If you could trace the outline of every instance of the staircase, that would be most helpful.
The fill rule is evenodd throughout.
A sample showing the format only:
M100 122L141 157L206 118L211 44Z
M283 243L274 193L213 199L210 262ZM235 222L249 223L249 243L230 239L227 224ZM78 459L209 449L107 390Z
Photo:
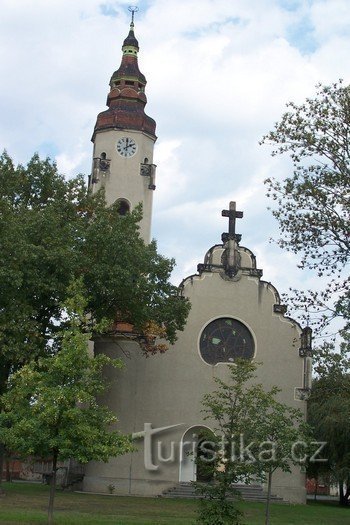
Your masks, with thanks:
M169 498L180 498L199 499L205 497L200 494L196 494L194 485L190 482L180 482L175 486L171 488L166 490L162 492L162 497ZM262 502L266 501L267 493L263 489L261 485L256 484L252 485L240 484L235 484L234 487L237 491L239 491L243 499L243 500L254 501L260 501ZM271 495L271 502L286 503L283 499L275 495Z

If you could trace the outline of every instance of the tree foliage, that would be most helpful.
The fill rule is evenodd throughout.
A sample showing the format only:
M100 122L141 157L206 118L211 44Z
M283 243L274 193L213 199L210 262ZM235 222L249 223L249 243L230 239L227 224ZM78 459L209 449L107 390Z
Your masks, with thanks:
M109 457L122 454L132 449L130 438L110 429L110 425L116 421L116 417L107 407L98 405L98 397L106 388L102 369L107 366L121 367L122 363L102 355L93 358L88 351L88 341L92 334L86 331L86 306L80 282L74 284L71 297L64 306L67 318L64 328L60 329L57 334L60 340L60 349L58 353L32 360L11 376L8 392L2 396L3 406L0 437L10 450L14 450L25 457L30 456L52 459L53 465L49 511L49 524L52 520L53 504L56 481L57 462L73 458L83 463L93 460L107 461Z
M64 305L67 299L70 283L81 276L86 295L85 314L89 314L91 332L94 336L95 326L106 318L106 330L112 337L119 321L130 322L133 327L133 336L146 354L166 350L166 342L175 342L176 331L184 328L189 308L188 301L179 296L178 289L168 281L175 262L158 254L155 242L146 245L140 237L138 223L143 215L140 208L123 217L119 215L117 204L107 207L103 192L93 195L88 192L83 177L79 176L68 180L58 173L56 165L48 159L42 161L37 154L24 166L15 166L10 157L4 152L0 158L0 409L2 411L1 395L7 391L9 378L24 365L60 351L60 334L65 325ZM0 442L0 471L2 471L3 446ZM155 336L163 336L163 342L159 345L155 344Z
M265 445L258 455L259 467L259 473L267 483L267 496L265 512L265 525L269 525L270 521L270 507L273 475L277 469L290 474L292 466L305 464L307 458L311 451L310 446L310 430L301 411L278 401L275 397L279 390L273 388L270 392L261 393L257 398L256 403L256 417L254 421L254 432L256 435L255 439Z
M88 299L86 307L91 316L92 323L107 317L112 323L119 319L133 323L136 332L141 334L152 323L161 329L166 340L174 342L177 330L183 329L189 308L187 301L179 297L177 289L168 281L175 262L158 254L155 242L146 245L140 237L138 225L142 211L138 209L124 217L119 216L117 205L106 207L103 193L93 196L88 192L82 176L67 180L57 172L56 166L48 159L42 161L36 154L26 166L16 166L5 152L0 158L0 284L2 292L0 298L0 393L5 390L8 375L31 359L51 351L50 342L62 323L62 307L71 280L82 276Z
M337 483L339 487L339 501L341 505L349 505L350 491L350 420L349 416L350 410L350 350L349 341L343 341L339 352L335 352L333 343L325 343L315 356L315 370L318 375L314 382L308 404L308 420L313 430L315 439L327 443L322 455L327 461L321 465L322 473L328 473L332 481Z
M198 454L197 464L208 471L214 473L214 484L197 484L198 489L205 497L201 503L199 518L201 524L212 524L223 525L241 522L242 516L236 507L237 493L234 483L248 483L257 479L268 479L268 496L266 510L266 524L269 524L269 509L272 475L275 470L280 469L286 472L291 472L291 465L299 462L299 457L295 454L294 443L301 439L306 439L306 429L301 412L280 402L276 398L279 391L277 386L266 392L262 385L254 382L257 364L244 360L238 360L237 364L229 366L230 376L227 382L215 377L217 388L214 392L205 395L203 399L203 408L204 418L213 424L213 432L206 435L207 441L203 443L202 448L207 454Z
M294 291L294 305L309 312L314 308L317 313L317 325L323 328L333 317L340 316L348 322L350 315L349 301L350 297L348 274L344 276L344 270L349 260L350 248L349 232L350 228L349 194L350 182L350 88L340 81L330 86L317 85L316 98L308 98L302 106L291 102L287 104L288 110L270 133L263 138L262 142L275 145L272 155L288 154L292 160L294 169L293 175L281 181L271 178L265 180L268 190L268 196L274 201L275 207L272 213L278 220L281 236L277 241L282 248L297 254L301 255L300 267L314 270L319 277L326 276L327 284L320 293L313 291L302 292Z

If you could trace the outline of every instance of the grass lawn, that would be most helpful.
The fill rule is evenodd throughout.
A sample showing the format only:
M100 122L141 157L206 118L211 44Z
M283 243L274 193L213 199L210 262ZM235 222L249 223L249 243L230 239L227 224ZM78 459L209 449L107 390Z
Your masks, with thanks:
M174 500L158 498L146 498L90 495L58 491L56 496L55 511L55 524L60 525L86 524L141 525L191 525L195 524L197 502L192 500ZM18 483L4 483L6 494L0 497L0 525L19 524L23 525L46 524L46 509L48 498L48 487L40 484ZM305 506L301 505L287 505L273 504L271 512L271 525L350 525L350 509L341 508L336 505L321 503L312 503ZM245 514L245 525L263 525L264 505L260 503L251 503L245 502L240 505Z

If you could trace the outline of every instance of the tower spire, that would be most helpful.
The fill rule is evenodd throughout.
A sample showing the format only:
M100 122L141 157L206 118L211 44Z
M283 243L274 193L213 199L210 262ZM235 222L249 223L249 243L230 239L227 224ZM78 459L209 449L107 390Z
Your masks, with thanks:
M143 217L140 223L140 235L148 243L151 237L152 195L155 188L155 166L153 162L154 144L156 140L156 122L144 112L147 101L145 92L146 78L139 70L138 61L139 45L134 33L134 16L138 9L136 6L130 6L131 20L127 37L123 40L121 61L118 69L113 73L109 83L110 88L107 98L107 109L98 114L92 138L94 145L92 174L90 179L93 193L104 187L107 205L117 202L118 206L118 212L122 215L133 209L141 202Z
M138 64L138 57L139 45L134 33L134 15L138 10L138 6L130 6L131 20L129 32L122 45L122 58L120 66L113 74L110 80L110 91L107 97L107 103L108 109L98 115L93 137L92 140L94 139L96 132L108 129L130 129L144 132L156 138L155 132L156 124L154 120L145 114L144 109L147 102L145 91L147 81L144 75L140 72Z
M131 13L131 18L130 29L133 29L134 27L134 16L135 12L138 12L139 8L136 6L129 6L128 9Z

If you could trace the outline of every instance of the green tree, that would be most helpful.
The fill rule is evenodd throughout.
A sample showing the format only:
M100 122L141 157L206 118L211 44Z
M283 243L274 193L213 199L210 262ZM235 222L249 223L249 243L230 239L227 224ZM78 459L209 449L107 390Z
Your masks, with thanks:
M350 372L350 353L349 340L343 342L339 352L335 352L333 343L324 343L315 356L315 370L317 374L308 403L308 421L313 430L315 440L327 443L322 455L327 460L322 469L324 473L326 469L331 479L339 485L339 503L343 506L349 505L350 491Z
M111 359L104 355L92 357L88 350L88 341L92 334L86 331L86 302L82 294L80 281L72 288L72 296L65 305L67 319L64 328L59 330L55 338L59 341L60 351L31 361L11 376L8 392L3 395L2 430L2 440L9 448L26 457L31 456L52 459L52 475L48 510L49 524L52 524L54 499L56 484L57 462L73 458L83 463L93 460L108 461L109 457L122 454L132 449L130 438L110 429L110 425L116 421L116 417L107 407L99 405L98 397L107 388L102 374L105 366L122 367L121 361Z
M288 110L276 124L274 129L263 138L262 143L274 144L275 148L271 155L289 154L294 168L293 175L281 181L271 178L265 180L268 190L268 196L274 201L275 207L272 212L278 221L281 235L277 242L282 248L301 255L300 267L315 271L319 277L325 276L327 280L323 290L293 291L292 305L309 315L315 311L314 325L322 329L333 318L342 317L348 327L350 316L350 291L348 274L344 274L350 251L349 233L350 229L349 197L350 177L350 88L340 81L330 86L317 85L316 98L308 98L302 106L291 102L287 104Z
M265 511L265 525L269 525L270 521L270 509L272 480L274 472L278 469L290 473L293 465L306 464L307 459L310 448L310 429L305 423L305 419L301 411L288 406L276 400L277 389L273 389L268 392L260 392L256 400L256 416L254 422L254 430L255 438L260 444L260 449L257 458L259 466L258 470L261 477L267 481L267 495Z
M314 500L317 500L318 491L320 484L329 486L331 482L330 470L328 463L328 459L324 457L324 449L321 450L322 455L317 455L317 461L308 461L306 465L306 473L308 479L314 482ZM311 433L314 434L312 427L311 428ZM317 438L315 435L315 441Z
M140 237L138 224L143 210L138 209L124 217L120 216L116 204L107 208L103 193L92 195L88 192L82 175L68 180L57 172L56 165L48 159L42 160L35 154L26 166L16 166L5 152L0 158L0 405L1 412L1 395L6 392L9 377L32 359L52 354L51 342L64 324L62 305L66 300L70 281L82 276L87 295L86 313L90 314L92 333L96 324L106 317L109 321L109 332L113 335L118 320L128 321L134 325L134 336L146 353L165 350L165 344L154 345L154 335L162 335L165 341L172 342L176 339L176 330L183 330L190 304L178 294L178 289L168 281L175 262L158 254L155 242L146 245ZM0 473L2 468L0 455Z
M279 468L290 473L291 464L300 462L293 445L306 437L302 414L297 410L277 401L276 396L279 391L277 386L266 392L261 384L254 383L256 364L246 360L240 360L234 365L229 366L230 376L227 382L215 377L217 390L204 396L203 407L204 418L214 424L213 433L206 434L207 441L202 442L202 447L196 460L201 469L214 474L214 483L210 484L197 483L197 489L204 497L200 504L198 523L212 525L240 524L242 516L236 505L238 495L234 483L249 483L254 479L268 479L268 495L266 511L266 524L269 524L269 507L273 472Z

